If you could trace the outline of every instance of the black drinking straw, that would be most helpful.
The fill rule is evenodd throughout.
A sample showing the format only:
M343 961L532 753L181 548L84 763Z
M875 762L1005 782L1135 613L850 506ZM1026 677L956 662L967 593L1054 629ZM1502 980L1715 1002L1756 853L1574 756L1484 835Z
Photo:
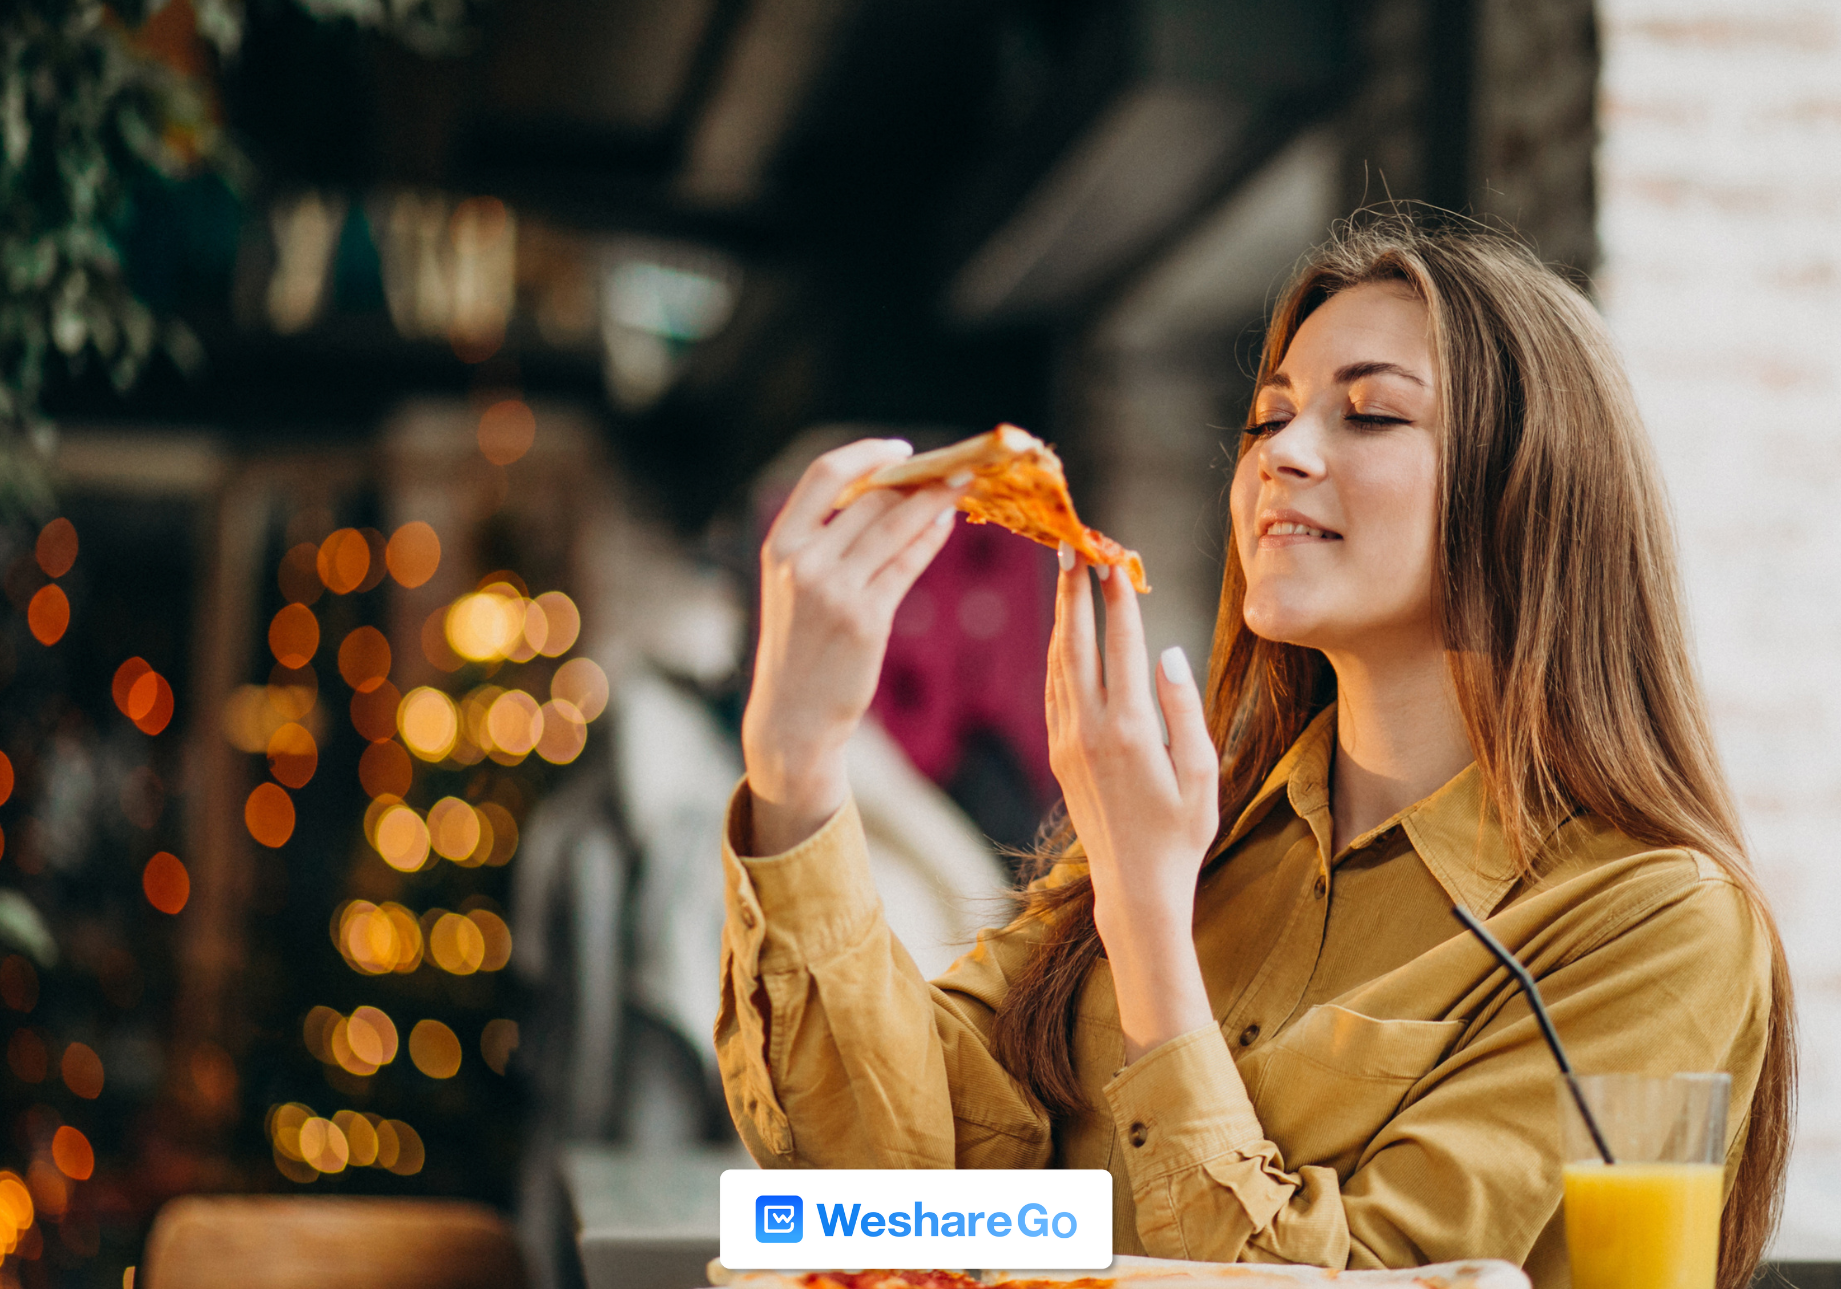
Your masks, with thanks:
M1528 1000L1545 1039L1553 1054L1596 1147L1606 1165L1616 1164L1613 1154L1598 1124L1588 1106L1557 1032L1546 1009L1535 981L1522 963L1503 945L1463 905L1455 905L1453 911L1455 916L1515 977Z

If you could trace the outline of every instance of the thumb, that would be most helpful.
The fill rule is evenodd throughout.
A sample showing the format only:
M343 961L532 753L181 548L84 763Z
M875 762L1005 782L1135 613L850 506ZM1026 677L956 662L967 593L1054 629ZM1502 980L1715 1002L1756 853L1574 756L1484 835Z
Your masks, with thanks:
M1213 804L1219 771L1219 757L1208 730L1201 697L1184 650L1179 646L1172 646L1161 653L1157 674L1157 694L1169 735L1169 750L1180 790L1185 798L1202 797Z

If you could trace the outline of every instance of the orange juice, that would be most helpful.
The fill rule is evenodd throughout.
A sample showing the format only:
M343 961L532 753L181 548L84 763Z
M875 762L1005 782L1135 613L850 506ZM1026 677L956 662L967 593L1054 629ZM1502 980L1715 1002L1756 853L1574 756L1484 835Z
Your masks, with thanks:
M1712 1289L1717 1261L1723 1176L1721 1165L1702 1163L1575 1163L1564 1166L1565 1219L1573 1289Z

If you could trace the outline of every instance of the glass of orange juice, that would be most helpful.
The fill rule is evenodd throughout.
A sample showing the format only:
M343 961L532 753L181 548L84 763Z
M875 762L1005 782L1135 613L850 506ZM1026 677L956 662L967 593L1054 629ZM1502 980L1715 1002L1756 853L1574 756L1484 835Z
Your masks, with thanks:
M1573 1289L1712 1289L1717 1265L1730 1076L1722 1073L1655 1076L1617 1074L1578 1076L1580 1090L1616 1162L1607 1165L1564 1079L1558 1086L1564 1149L1564 1211Z

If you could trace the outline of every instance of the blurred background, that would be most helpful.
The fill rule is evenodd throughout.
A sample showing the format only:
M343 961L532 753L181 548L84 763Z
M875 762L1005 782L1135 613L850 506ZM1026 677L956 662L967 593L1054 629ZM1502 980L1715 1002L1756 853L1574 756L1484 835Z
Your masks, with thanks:
M867 433L933 446L1012 420L1058 446L1084 517L1145 555L1150 643L1207 654L1222 562L1225 486L1264 309L1295 259L1361 204L1408 198L1508 223L1596 296L1624 345L1675 499L1700 650L1723 746L1802 990L1805 1101L1781 1259L1841 1259L1841 908L1830 853L1841 822L1841 558L1821 519L1841 496L1841 18L1829 4L1525 0L171 0L10 0L0 19L0 793L1 1285L122 1286L163 1202L197 1192L469 1199L506 1215L534 1285L575 1285L581 1179L617 1157L727 1159L735 1144L713 1071L721 813L736 778L758 539L792 481L816 452ZM902 608L872 722L850 754L885 904L922 969L939 970L1000 907L1012 860L1053 801L1040 704L1053 555L1000 531L962 528Z

